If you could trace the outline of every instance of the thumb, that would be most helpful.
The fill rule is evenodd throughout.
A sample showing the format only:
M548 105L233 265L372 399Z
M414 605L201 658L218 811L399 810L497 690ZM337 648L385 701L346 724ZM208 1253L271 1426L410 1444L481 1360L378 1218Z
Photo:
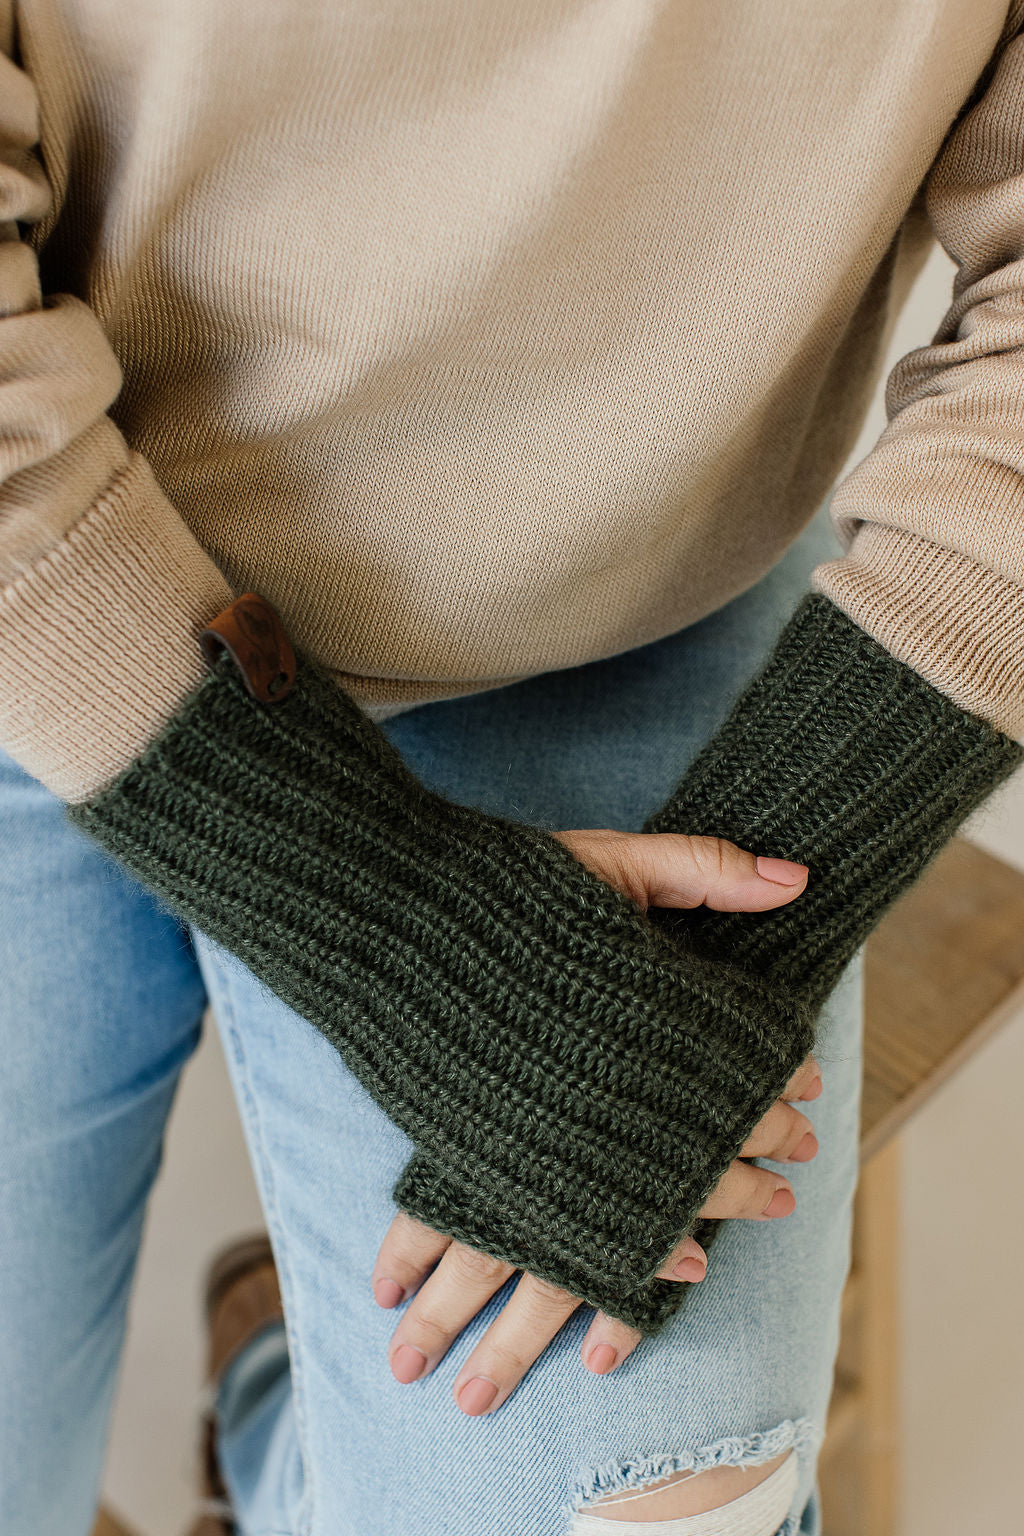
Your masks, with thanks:
M805 888L809 871L805 865L771 857L758 857L723 839L674 833L627 833L609 829L561 831L555 834L583 864L631 898L644 910L649 906L693 908L703 905L722 911L761 911L779 907L797 898Z

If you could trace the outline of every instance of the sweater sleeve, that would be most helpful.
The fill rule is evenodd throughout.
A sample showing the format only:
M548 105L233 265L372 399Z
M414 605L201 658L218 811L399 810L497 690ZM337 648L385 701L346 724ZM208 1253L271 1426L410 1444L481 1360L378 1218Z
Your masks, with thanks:
M71 293L43 294L37 253L60 212L39 149L39 97L26 71L17 64L12 20L6 7L0 7L0 648L5 658L5 685L0 696L0 745L64 800L81 800L117 774L164 725L203 676L197 633L233 596L224 579L163 493L147 461L133 451L107 413L121 388L122 372L100 317Z
M1014 737L1024 731L1024 39L1018 2L988 74L947 135L925 183L926 208L934 234L958 266L950 305L931 343L905 354L888 376L886 396L888 424L872 451L838 484L831 509L846 550L844 556L817 569L814 585L896 657L912 667L954 702Z

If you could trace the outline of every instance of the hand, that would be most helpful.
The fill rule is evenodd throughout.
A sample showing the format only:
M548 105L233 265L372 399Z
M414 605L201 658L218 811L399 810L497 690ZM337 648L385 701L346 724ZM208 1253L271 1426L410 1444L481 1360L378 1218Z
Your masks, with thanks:
M803 892L807 875L806 867L777 860L759 860L722 840L669 834L629 834L603 829L556 833L578 859L645 909L650 905L693 908L703 904L719 910L756 911L782 906ZM393 1334L388 1356L395 1379L409 1383L430 1373L474 1316L515 1271L514 1267L447 1237L399 1212L386 1234L371 1277L377 1303L390 1308L415 1294L415 1299ZM499 1317L491 1325L459 1373L453 1389L458 1407L473 1416L499 1408L580 1303L579 1298L525 1272ZM815 1099L821 1090L820 1069L810 1056L792 1077L783 1095L763 1117L703 1207L701 1217L762 1220L791 1214L796 1202L788 1180L739 1159L759 1157L780 1161L808 1161L818 1151L810 1121L787 1102ZM605 1375L631 1353L643 1335L598 1311L580 1349L586 1367ZM707 1255L693 1239L684 1237L657 1273L663 1280L698 1283L706 1272Z

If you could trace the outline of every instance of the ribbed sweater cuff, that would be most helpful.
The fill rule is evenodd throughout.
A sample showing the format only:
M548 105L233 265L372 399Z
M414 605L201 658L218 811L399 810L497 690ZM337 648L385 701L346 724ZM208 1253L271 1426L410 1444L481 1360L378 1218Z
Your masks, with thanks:
M0 695L0 743L29 772L63 800L83 800L114 779L172 719L206 674L196 639L204 625L232 600L231 588L159 487L146 460L132 453L106 489L51 550L0 591L0 647L5 659L5 685Z
M898 660L822 595L812 595L798 608L761 675L743 693L724 725L696 759L662 809L647 820L644 830L725 836L748 850L806 863L810 871L807 889L796 903L758 915L652 909L651 918L678 941L708 957L723 956L764 979L786 985L816 1010L885 910L915 879L973 809L1024 760L1020 745L951 701L904 662Z

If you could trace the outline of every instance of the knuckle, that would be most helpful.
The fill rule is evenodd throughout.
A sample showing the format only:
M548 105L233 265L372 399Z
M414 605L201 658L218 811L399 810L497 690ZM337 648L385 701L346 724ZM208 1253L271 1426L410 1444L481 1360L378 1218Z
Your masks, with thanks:
M714 879L722 876L725 872L725 845L720 839L708 836L692 836L688 839L692 859L699 873L705 878Z
M377 1269L374 1275L374 1282L381 1278L391 1279L404 1287L415 1286L431 1266L427 1258L414 1261L407 1257L387 1255L382 1252Z
M755 1129L755 1135L758 1142L774 1146L781 1140L785 1132L788 1106L777 1102L768 1109Z
M402 1243L412 1243L436 1240L439 1235L435 1229L404 1211L400 1210L395 1213L389 1235Z
M776 1177L762 1170L758 1170L744 1194L744 1206L746 1215L750 1217L761 1216L778 1186Z
M596 1316L596 1332L591 1336L589 1348L600 1342L610 1343L623 1356L633 1350L643 1341L644 1335L638 1330L599 1311Z
M488 1341L489 1368L483 1372L502 1381L518 1380L532 1362L532 1354L525 1342L522 1348L517 1339L507 1337L500 1340Z
M700 1210L700 1214L715 1218L724 1218L743 1215L742 1198L745 1185L745 1176L749 1173L748 1165L735 1159L723 1175Z
M429 1356L448 1347L455 1335L456 1330L450 1319L443 1318L426 1305L423 1309L409 1313L404 1321L400 1342L409 1342L422 1349Z
M529 1286L524 1286L525 1291L524 1298L529 1307L539 1313L547 1315L554 1313L569 1313L579 1305L579 1299L563 1288L554 1283L531 1275Z
M634 852L619 851L609 862L609 881L641 907L646 907L651 874L649 861L645 857Z
M687 1236L679 1241L669 1258L668 1263L678 1262L685 1258L694 1258L701 1259L706 1256L703 1247L691 1236Z
M412 1240L396 1234L386 1238L379 1249L378 1264L392 1270L397 1267L403 1267L407 1269L420 1269L430 1262L432 1253L436 1251L435 1245L425 1242Z
M380 1254L417 1267L426 1262L432 1262L439 1248L443 1248L450 1240L444 1238L434 1230L403 1212L398 1212L381 1246Z
M757 1157L776 1158L780 1157L788 1134L787 1106L776 1103L765 1114L753 1129L742 1151L743 1157Z
M450 1267L455 1279L469 1282L475 1286L481 1283L493 1284L502 1282L512 1271L512 1266L482 1251L460 1244L453 1244L449 1257Z
M776 1160L782 1159L796 1144L803 1132L798 1130L799 1117L796 1111L787 1105L776 1105L771 1128L770 1143L772 1150L766 1155Z
M437 1255L426 1255L414 1256L408 1253L404 1254L382 1250L375 1265L373 1277L374 1283L381 1278L388 1278L405 1287L414 1286L421 1282L432 1266Z

